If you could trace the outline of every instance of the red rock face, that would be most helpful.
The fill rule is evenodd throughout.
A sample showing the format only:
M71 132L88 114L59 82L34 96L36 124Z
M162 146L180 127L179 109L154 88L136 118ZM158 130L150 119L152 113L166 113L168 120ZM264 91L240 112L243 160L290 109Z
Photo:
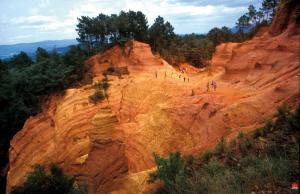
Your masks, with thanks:
M103 78L102 74L110 65L118 67L128 67L130 74L119 78L115 76L108 76L110 85L107 99L95 105L88 101L88 96L95 92L91 85L87 85L80 88L66 90L64 96L52 96L46 108L42 113L27 120L23 128L12 140L9 154L10 158L10 169L8 175L7 193L14 186L20 184L31 167L36 164L47 164L54 162L61 166L67 174L75 176L78 183L87 185L89 193L129 193L154 192L146 183L147 175L154 166L152 153L156 152L163 156L178 150L186 154L198 154L205 148L214 146L221 137L230 138L235 137L239 131L248 131L262 124L267 119L271 117L278 106L285 102L295 107L299 100L300 71L299 62L299 34L290 36L288 27L281 35L272 37L267 32L262 35L244 43L229 43L218 46L213 58L211 67L196 72L194 68L182 74L158 57L153 55L148 45L134 41L127 44L126 48L115 47L103 53L94 56L86 62L92 69L94 76L94 82ZM211 86L207 92L207 82L216 81L217 85L216 92ZM184 67L189 68L185 63Z
M292 35L299 34L300 32L300 20L299 16L300 8L300 2L296 0L287 1L281 0L278 7L276 16L269 30L269 33L273 36L275 36L281 34L286 28L290 28L289 30L289 34Z

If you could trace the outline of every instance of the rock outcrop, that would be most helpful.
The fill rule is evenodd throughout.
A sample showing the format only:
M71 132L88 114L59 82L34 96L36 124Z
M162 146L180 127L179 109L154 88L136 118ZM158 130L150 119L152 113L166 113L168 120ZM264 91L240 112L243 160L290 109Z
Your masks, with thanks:
M94 82L103 79L102 73L109 67L127 67L129 75L115 76L108 76L110 86L108 90L108 98L97 104L90 103L88 97L95 91L91 84L78 88L68 89L63 96L51 96L42 113L27 120L22 130L12 139L9 153L10 165L7 182L7 193L14 186L21 183L34 164L47 164L54 162L61 166L67 174L73 175L78 183L86 185L89 193L152 193L151 187L146 184L147 175L154 166L152 155L153 151L163 156L178 150L186 154L197 154L205 148L214 146L221 137L230 138L235 137L239 131L248 131L262 124L267 119L272 116L277 106L285 102L294 107L299 103L300 67L299 61L300 45L300 34L291 34L288 27L278 36L271 35L267 32L244 43L228 43L218 46L213 58L211 67L198 72L192 71L182 74L172 67L159 57L152 54L149 45L131 40L123 49L117 46L101 54L95 55L86 62L92 69ZM213 80L217 81L217 90L207 92L206 83Z

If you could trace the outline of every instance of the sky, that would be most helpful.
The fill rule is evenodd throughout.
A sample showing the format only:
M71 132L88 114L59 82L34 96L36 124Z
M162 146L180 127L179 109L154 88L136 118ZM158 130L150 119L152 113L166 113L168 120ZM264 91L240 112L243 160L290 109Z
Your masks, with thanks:
M207 33L211 28L224 26L233 27L238 18L247 11L248 6L252 4L257 7L261 5L261 0L0 0L0 44L10 44L48 40L74 39L78 36L75 30L77 22L77 18L84 15L94 17L101 13L107 14L118 13L122 10L126 11L130 10L137 11L142 11L147 17L149 25L153 24L154 19L159 15L163 17L173 25L176 33L180 34L197 33Z

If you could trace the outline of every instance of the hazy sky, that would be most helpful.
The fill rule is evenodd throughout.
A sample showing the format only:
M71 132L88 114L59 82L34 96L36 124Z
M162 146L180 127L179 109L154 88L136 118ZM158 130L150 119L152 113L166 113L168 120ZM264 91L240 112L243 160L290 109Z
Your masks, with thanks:
M205 33L214 27L220 27L224 26L233 27L236 21L241 15L247 11L247 7L251 4L256 6L260 6L261 0L0 0L0 44L10 44L24 42L33 42L43 40L53 40L75 38L77 35L75 29L77 18L83 15L96 16L100 13L109 14L118 13L122 10L129 11L127 10L142 11L147 17L150 26L154 20L159 14L173 25L176 33L184 34L187 33Z

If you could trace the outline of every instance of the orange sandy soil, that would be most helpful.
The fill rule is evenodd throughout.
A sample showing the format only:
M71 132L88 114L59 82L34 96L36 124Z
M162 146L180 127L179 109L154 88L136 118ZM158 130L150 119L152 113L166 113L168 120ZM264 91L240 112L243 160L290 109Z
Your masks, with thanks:
M299 103L299 86L300 82L299 57L300 49L299 34L289 35L289 29L277 36L272 36L267 32L263 33L244 43L229 43L219 45L208 69L196 69L186 64L182 65L189 70L179 77L180 72L171 66L158 56L152 54L149 45L134 41L123 49L115 47L102 54L95 55L86 62L92 70L94 83L103 78L102 73L111 65L117 67L123 67L127 66L130 73L119 78L115 76L108 76L110 86L108 90L108 99L96 104L90 103L88 97L96 90L89 84L78 88L68 89L63 96L51 96L42 113L27 120L23 128L12 140L9 155L10 160L8 176L7 193L14 186L20 184L31 167L36 164L47 164L54 162L61 166L67 174L75 176L77 182L86 185L89 193L153 193L153 185L146 184L147 175L155 166L152 155L153 151L163 156L178 150L185 154L199 154L203 149L214 146L222 136L228 139L235 137L239 131L250 131L263 124L267 118L271 118L278 106L285 102L294 107ZM206 92L206 83L213 80L217 81L217 91ZM183 77L190 79L184 82Z

